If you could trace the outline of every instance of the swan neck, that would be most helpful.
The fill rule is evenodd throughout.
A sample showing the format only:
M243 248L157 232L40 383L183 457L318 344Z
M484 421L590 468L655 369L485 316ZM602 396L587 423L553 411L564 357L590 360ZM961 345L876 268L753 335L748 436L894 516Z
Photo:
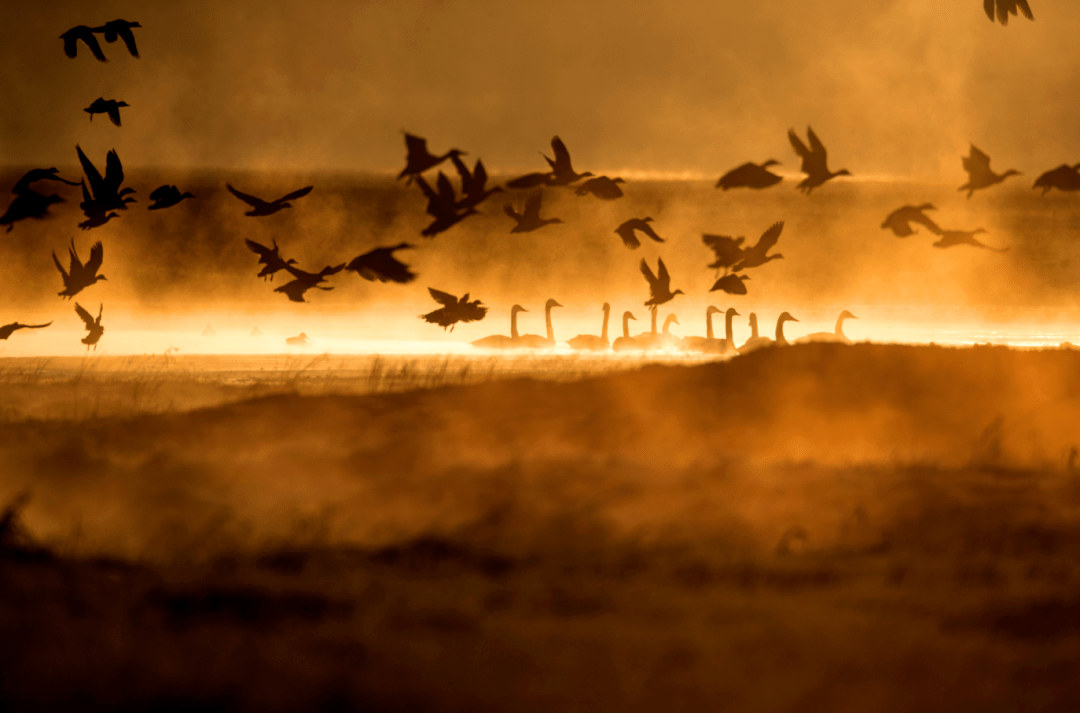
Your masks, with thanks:
M725 337L730 349L734 343L733 332L733 313L726 316L725 325Z
M651 332L653 335L657 334L657 324L658 310L655 306L651 311Z
M551 316L551 306L547 306L545 310L545 316L547 336L547 341L550 343L554 343L555 341Z
M775 340L778 345L786 345L787 341L785 337L783 332L783 328L784 320L778 320L775 333Z
M706 339L712 340L714 337L713 320L712 322L713 312L707 312L707 330Z
M601 339L606 342L608 341L608 330L610 310L604 310L604 315L602 328Z
M630 338L629 329L629 320L630 318L628 314L624 314L623 319L623 338Z
M757 320L753 319L750 323L752 333L751 338L756 339L760 338L759 336Z
M519 339L519 334L518 330L517 323L518 310L512 310L511 317L511 327L510 334L511 338L515 340Z
M846 338L843 332L842 326L843 326L844 317L839 317L836 323L835 328L835 334L839 337Z

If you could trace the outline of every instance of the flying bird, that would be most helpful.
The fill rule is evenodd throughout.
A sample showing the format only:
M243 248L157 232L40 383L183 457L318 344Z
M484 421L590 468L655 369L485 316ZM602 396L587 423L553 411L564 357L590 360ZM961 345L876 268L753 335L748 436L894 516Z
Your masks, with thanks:
M989 232L980 227L972 231L965 231L947 230L940 233L940 239L931 245L940 248L946 248L961 245L968 245L997 252L1006 252L1010 248L995 248L987 245L978 240L975 235Z
M721 269L726 273L729 269L743 258L744 250L741 246L746 239L743 237L733 238L729 236L724 236L708 234L702 234L702 239L705 245L713 250L716 260L708 265L709 268L717 270L717 275Z
M1020 175L1020 172L1012 168L1001 174L996 174L990 168L990 157L972 144L970 148L969 156L962 158L963 169L969 174L969 181L957 189L961 191L967 190L969 199L976 190L986 188L1001 182L1013 175Z
M72 28L59 36L64 42L64 51L67 57L72 58L76 58L78 49L77 44L78 40L84 42L95 58L102 62L107 62L107 59L103 53L97 39L94 35L95 30L87 26L82 25Z
M150 199L156 202L148 207L149 210L157 210L175 206L184 199L196 197L192 193L188 192L181 193L177 187L173 185L162 185L150 193Z
M99 314L96 319L76 302L75 310L84 323L89 333L80 341L88 346L87 352L92 344L96 352L96 346L105 330L101 324L101 320L103 311L103 303L99 308Z
M136 192L131 187L120 188L125 178L121 162L115 150L109 150L106 159L106 172L104 178L77 144L77 154L89 184L89 192L84 181L83 186L84 201L80 205L89 220L104 222L107 211L117 209L126 209L127 204L136 201L127 194Z
M742 249L742 259L732 267L732 271L736 272L763 265L770 261L783 258L782 254L766 255L776 244L784 227L784 221L778 221L768 228L762 235L754 246Z
M97 274L103 263L103 245L100 240L91 247L89 258L86 263L82 263L76 252L73 239L69 248L69 267L66 272L53 250L52 255L54 263L61 274L65 289L57 294L62 297L71 298L85 288L93 285L100 280L107 280L106 276Z
M670 276L662 258L658 258L658 273L654 275L646 261L642 259L639 266L642 274L649 284L650 294L650 299L643 304L646 306L657 306L673 299L676 294L686 294L677 288L673 293L670 289Z
M428 199L426 211L435 220L420 232L423 237L432 238L438 234L449 229L465 218L478 212L472 207L468 207L459 213L458 202L454 189L446 175L440 171L437 178L438 193L433 189L422 176L416 175L414 179Z
M555 136L550 140L554 159L542 154L551 169L548 173L530 173L508 182L506 186L517 189L529 189L545 185L560 186L569 185L582 178L590 177L594 174L589 172L577 173L572 167L570 155L564 143L559 137Z
M1032 188L1041 188L1044 195L1053 188L1068 192L1080 190L1080 163L1074 166L1062 165L1039 176Z
M303 296L308 289L314 288L325 291L330 291L334 287L321 287L320 283L324 282L326 277L336 274L345 268L345 263L334 266L328 266L318 273L310 273L294 267L290 264L286 264L285 268L295 279L273 290L287 295L290 300L296 302L306 302Z
M577 187L575 191L576 195L583 196L590 193L596 197L603 200L614 200L624 195L618 184L626 182L620 178L612 179L606 176L600 176L586 181Z
M881 225L882 229L891 229L897 237L906 237L918 232L911 227L911 223L919 224L925 227L932 233L939 236L941 229L932 219L925 215L924 211L931 210L936 210L935 206L929 203L925 203L918 206L905 205L889 214Z
M40 219L45 216L50 205L64 201L59 195L46 196L26 188L16 196L0 219L0 225L7 225L7 232L11 232L16 221L30 218Z
M411 249L415 247L407 243L401 243L391 247L379 247L357 257L347 264L346 269L356 272L359 276L369 281L392 282L404 284L410 283L416 278L416 274L410 271L408 266L396 259L393 254L396 250Z
M621 224L614 232L619 235L626 247L630 249L636 249L640 247L640 242L635 234L635 230L643 233L654 241L661 243L665 241L654 230L649 224L654 220L650 217L630 219Z
M107 114L112 122L116 126L121 126L121 120L119 110L122 107L127 107L130 105L123 101L107 100L103 98L97 98L90 106L84 109L90 116L91 122L94 114Z
M118 38L122 40L133 57L140 58L133 33L131 32L132 28L139 28L142 26L137 22L130 22L120 19L107 22L103 27L95 28L94 32L104 33L105 40L109 43L114 43Z
M488 179L485 167L480 159L476 161L473 171L469 171L467 167L456 154L450 157L458 171L462 184L462 198L456 202L456 208L460 210L475 207L495 193L503 192L503 188L497 187L489 189L485 187Z
M738 166L722 176L717 182L715 187L725 190L743 187L757 189L762 189L770 187L782 181L782 177L767 170L771 165L780 165L778 161L770 159L760 165L750 162Z
M989 19L993 22L995 15L995 3L997 18L1002 25L1007 25L1010 14L1016 16L1020 11L1028 20L1034 20L1033 14L1028 4L1028 0L995 0L984 0L984 9Z
M45 328L51 325L52 321L48 322L50 323L37 325L27 325L16 322L8 325L0 326L0 340L7 340L15 331L23 329L38 329Z
M407 151L406 166L398 176L398 180L408 176L409 180L438 165L448 158L454 158L467 154L457 149L452 149L441 156L435 156L428 151L426 140L405 132L405 139Z
M725 275L716 281L709 291L721 291L729 294L738 295L743 295L747 294L747 289L744 282L751 279L749 276L734 274Z
M32 169L22 176L12 189L12 194L20 194L28 190L32 183L43 180L49 180L58 181L73 186L79 186L80 182L69 181L57 175L59 169L55 168L48 169Z
M789 129L789 140L794 150L802 159L801 170L808 176L796 187L809 196L813 189L838 176L850 176L851 174L845 169L832 173L827 166L827 151L815 133L808 127L807 135L810 144L809 148L803 143L793 129Z
M460 299L452 295L429 287L428 290L432 298L442 306L441 308L429 313L421 315L419 317L429 323L436 324L452 331L457 322L465 323L482 320L488 311L488 307L483 306L480 300L470 301L468 292Z
M537 189L530 193L527 199L522 213L517 213L512 204L506 204L503 211L517 222L515 226L509 233L519 233L530 232L551 224L560 224L564 222L559 218L541 219L539 215L542 199L542 189Z
M256 277L261 277L265 280L269 277L270 281L273 281L273 275L277 272L291 265L296 264L297 261L293 259L283 260L279 254L279 248L274 238L272 250L261 244L249 239L245 239L245 243L249 250L250 250L261 257L257 264L266 265Z
M299 189L271 202L268 202L237 190L227 183L226 187L234 196L251 206L252 210L245 213L246 216L258 217L271 215L283 209L293 207L289 201L306 196L313 190L313 186L309 186Z

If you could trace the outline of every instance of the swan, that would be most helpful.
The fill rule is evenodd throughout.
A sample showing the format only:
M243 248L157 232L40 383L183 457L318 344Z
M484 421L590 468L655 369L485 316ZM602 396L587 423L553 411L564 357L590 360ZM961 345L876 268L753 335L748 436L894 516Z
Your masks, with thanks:
M549 349L554 348L556 344L551 317L551 311L553 307L563 307L555 299L550 299L545 303L546 338L535 335L522 335L515 340L514 348L541 349Z
M783 331L783 322L790 321L798 322L798 320L785 311L778 317L775 334L775 344L778 346L786 346L790 344L785 337Z
M749 316L749 324L751 331L751 337L740 347L737 350L739 354L747 354L759 348L772 344L772 339L759 336L758 329L758 322L756 313L751 312Z
M657 350L666 349L675 346L678 340L676 336L671 334L669 330L672 323L679 325L679 322L676 315L672 313L667 316L663 325L662 332L653 339L646 345L646 349L651 350Z
M839 343L850 344L851 340L843 333L842 327L844 319L859 319L848 310L844 310L840 314L836 323L834 332L824 332L812 333L798 338L793 342L799 344L816 342Z
M631 312L627 311L623 315L623 336L616 339L612 345L612 349L616 352L627 351L637 351L642 349L636 338L630 336L629 331L629 320L637 320Z
M520 305L516 304L511 307L511 321L510 336L500 335L492 335L470 342L473 347L489 349L506 349L513 348L516 342L520 339L517 324L517 313L529 311Z
M594 335L579 335L571 339L567 342L573 349L577 350L600 351L607 351L609 348L608 329L610 310L610 303L604 302L602 309L604 314L601 335L598 337Z
M726 335L725 339L715 339L711 316L722 311L714 306L709 306L706 312L707 332L706 337L687 337L679 341L677 346L684 351L692 351L706 353L728 354L736 352L733 335L733 317L740 314L733 308L729 308L725 314L725 329Z

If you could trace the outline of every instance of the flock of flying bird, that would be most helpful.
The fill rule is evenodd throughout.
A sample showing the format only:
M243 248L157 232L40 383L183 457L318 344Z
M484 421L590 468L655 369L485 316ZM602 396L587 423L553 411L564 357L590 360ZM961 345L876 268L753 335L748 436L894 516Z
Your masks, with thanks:
M509 233L527 233L564 221L556 217L541 218L543 189L571 188L576 194L613 202L623 196L624 179L574 171L568 149L558 135L551 140L552 157L544 156L549 170L527 174L507 182L504 187L488 187L488 176L481 159L470 170L461 158L465 153L455 148L441 155L430 154L425 139L406 133L406 166L397 177L419 187L427 201L426 212L432 220L420 233L431 239L480 211L476 209L489 198L508 189L528 191L520 210L508 201L503 212L515 222ZM56 168L28 171L11 190L15 197L0 221L10 231L19 220L46 216L49 206L64 199L39 193L30 186L44 180L82 186L84 220L78 226L86 231L104 225L134 202L134 189L124 186L123 168L115 149L108 152L103 176L79 147L75 149L86 177L77 183L60 177ZM733 308L727 310L725 340L713 337L712 315L720 311L710 305L706 314L706 336L676 340L667 330L676 317L670 314L661 333L657 331L657 308L684 292L671 289L671 277L661 257L655 273L644 258L638 267L648 284L652 331L631 338L629 331L630 312L623 313L623 336L610 343L607 336L610 305L605 302L602 335L580 335L568 342L575 349L647 350L674 347L689 351L735 353L731 319L739 313ZM246 246L259 257L258 264L263 266L257 276L270 281L276 273L285 269L294 279L275 289L293 302L305 302L304 295L309 289L333 290L323 282L347 268L368 281L410 283L417 277L394 253L416 247L408 243L376 248L350 261L312 273L298 268L296 260L282 258L275 239L272 249L247 238ZM743 245L745 238L706 234L701 237L716 259L706 267L718 271L712 290L740 296L747 293L745 271L784 257L772 251L785 227L781 220L768 228L754 245ZM939 238L932 246L943 248L964 244L994 250L974 237L986 230L945 230L925 214L935 206L928 203L896 209L880 226L903 238L917 233L912 224L920 225ZM132 30L141 24L116 19L99 27L77 26L61 35L66 56L75 58L81 41L98 61L107 61L96 36L111 44L121 38L133 57L140 57ZM830 171L826 148L809 127L806 144L792 129L787 136L806 176L796 187L807 195L835 177L852 175L846 170ZM72 239L67 270L53 252L53 259L64 283L61 297L70 298L106 277L99 273L105 254L101 240L95 243L85 264L79 259ZM444 328L485 318L488 310L480 301L429 288L430 295L441 307L420 317ZM550 311L561 304L549 299L545 307L547 337L517 334L517 313L526 310L518 304L511 307L511 335L495 335L472 342L476 347L498 349L555 347ZM721 189L768 189L784 179L768 169L779 162L772 159L760 164L745 163L724 174L715 185ZM998 184L1019 171L992 172L989 156L973 145L962 164L970 179L958 189L968 194ZM245 216L267 217L289 207L314 189L309 185L270 202L225 185L230 193L250 207ZM1080 164L1060 166L1039 176L1034 188L1080 191ZM658 243L663 243L648 216L628 218L614 230L628 249L640 248L639 233ZM984 0L988 16L1004 23L1019 12L1034 19L1024 0ZM165 184L152 192L150 210L167 209L195 196ZM82 342L95 348L105 329L101 326L102 306L96 318L76 303L76 311L89 332ZM115 125L121 126L119 111L127 103L100 98L84 111L107 114ZM451 160L460 179L460 193L444 172L439 171L433 188L423 174ZM815 341L846 341L841 323L855 316L845 310L837 321L835 331L803 337ZM744 351L775 341L758 336L756 314L750 313L752 337L737 350ZM0 341L19 329L48 327L52 323L37 325L14 323L0 328ZM785 311L777 321L775 342L784 344L783 323L796 320Z

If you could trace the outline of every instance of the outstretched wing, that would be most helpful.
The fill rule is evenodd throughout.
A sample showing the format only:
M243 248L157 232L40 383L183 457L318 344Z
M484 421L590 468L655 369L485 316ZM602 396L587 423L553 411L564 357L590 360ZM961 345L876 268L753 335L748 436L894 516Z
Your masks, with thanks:
M75 310L86 326L88 330L93 328L95 325L95 320L89 312L88 312L77 303L75 304Z
M245 243L249 250L259 255L262 262L268 261L273 254L274 251L261 244L249 239L245 239Z
M93 164L82 151L78 144L76 147L79 159L83 169L90 183L90 189L96 198L101 193L104 186L104 180L99 172Z
M426 139L421 138L405 132L405 138L408 157L406 162L411 163L414 156L421 157L425 157L429 154L426 145Z
M114 104L109 107L107 113L112 123L116 126L121 126L121 119L118 105Z
M763 252L767 252L777 243L784 226L784 221L778 221L771 226L763 233L755 247L762 249Z
M981 173L990 171L990 157L972 144L970 148L970 153L968 157L962 158L962 163L965 170L969 173Z
M439 203L444 209L448 211L452 210L456 202L456 198L454 189L448 177L440 170L437 178L438 196Z
M458 298L452 295L429 287L428 290L432 298L437 302L447 307L452 307L458 305Z
M91 247L89 258L84 267L87 274L91 276L96 275L103 262L103 245L100 240Z
M536 172L521 176L508 182L507 187L514 189L528 189L543 185L548 182L551 177L552 173L542 173Z
M658 258L658 267L657 280L664 286L668 286L670 283L670 276L666 267L661 258Z
M929 217L924 214L921 210L917 210L910 218L910 222L912 222L920 224L927 228L931 233L940 236L942 233L942 229Z
M308 195L313 190L313 186L308 186L288 194L274 202L280 203L296 199Z
M554 163L551 165L553 170L557 173L572 171L571 160L570 155L563 141L557 135L551 139L551 145L554 155Z
M638 229L644 233L655 242L664 242L664 239L660 237L648 223L643 223Z
M124 174L121 162L115 150L110 150L107 155L105 182L111 192L117 192L124 181ZM114 123L119 124L119 116L117 111L117 117Z
M226 187L234 196L255 208L268 205L265 201L237 190L227 183Z
M812 129L812 128L808 126L808 137L810 144L810 148L815 157L818 157L822 164L826 163L827 156L827 152L824 146Z
M346 267L346 263L343 263L336 266L327 266L318 274L324 277L334 275L342 271Z
M994 21L995 0L984 0L984 10L991 21Z
M428 200L428 204L426 212L434 217L438 217L439 196L421 175L416 175L415 180Z
M504 211L507 215L515 220L520 221L524 216L518 213L517 213L511 203L504 204Z
M471 184L476 192L483 191L488 178L485 167L479 158L476 162L474 170L472 174L472 180Z
M132 56L139 59L139 55L134 36L130 28L123 26L117 26L116 31L119 36L124 42Z
M745 237L734 238L726 236L703 234L702 239L706 246L712 249L718 261L708 266L713 268L728 267L741 259L744 251L740 246L744 241Z
M530 218L538 220L542 199L542 189L537 189L530 193L526 201L524 209L524 216Z
M657 278L654 274L644 258L643 258L640 263L639 267L641 272L650 285L650 288L657 283Z
M52 256L54 263L61 274L66 285L69 277L69 273L64 269L61 263L58 259L54 250Z
M809 168L813 163L813 154L800 139L793 129L789 129L788 138L794 150L802 159L801 171L809 173Z
M713 286L709 291L722 291L729 294L735 294L742 295L747 294L747 289L744 283L744 279L750 279L743 276L732 274L723 277L716 281Z
M305 302L303 295L310 286L302 281L297 279L275 289L274 292L280 292L287 295L290 300L296 302Z
M173 187L169 185L163 185L150 193L150 199L154 201L159 201L171 196L171 190Z
M1033 14L1028 4L1028 0L1016 0L1016 5L1026 18L1030 20L1034 20Z

